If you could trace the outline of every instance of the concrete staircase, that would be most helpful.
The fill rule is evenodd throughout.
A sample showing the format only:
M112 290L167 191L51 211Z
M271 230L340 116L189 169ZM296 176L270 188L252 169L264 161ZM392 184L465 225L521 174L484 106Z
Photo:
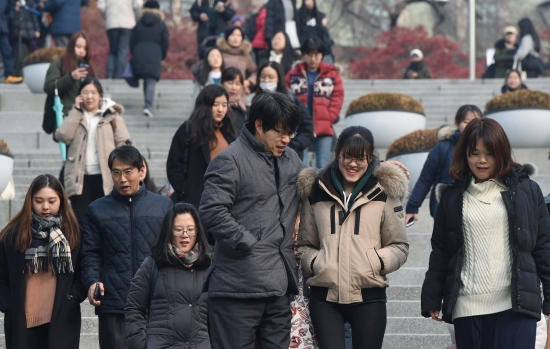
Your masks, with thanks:
M62 165L57 144L52 141L51 136L43 133L41 126L45 95L31 95L25 85L13 86L0 84L0 137L6 141L14 153L15 161L14 178L16 186L16 198L11 201L0 201L0 228L5 226L9 219L19 211L29 185L37 175L47 173L58 175ZM445 325L420 317L420 290L428 264L433 221L429 215L427 201L421 209L419 222L408 229L410 244L410 256L404 267L389 276L391 286L388 290L388 321L384 349L408 348L440 349L451 343ZM132 138L141 152L146 156L153 179L160 188L166 184L165 162L170 144L177 127L190 115L191 81L161 81L157 86L157 94L153 111L156 117L150 119L142 116L143 98L141 89L132 89L121 81L103 81L105 93L126 108L124 116ZM344 115L348 105L353 99L370 92L400 92L411 96L421 101L425 108L427 117L427 128L453 123L454 115L461 104L477 104L482 110L489 99L499 94L502 81L429 80L419 81L389 80L346 80L345 85L346 96L340 122L335 125L338 134L344 127ZM85 349L98 348L97 333L97 319L91 306L86 301L81 305L82 312L81 347ZM550 92L550 78L526 81L530 88ZM545 194L550 192L550 175L535 176ZM0 326L0 348L4 348L3 326ZM4 321L0 314L0 322Z

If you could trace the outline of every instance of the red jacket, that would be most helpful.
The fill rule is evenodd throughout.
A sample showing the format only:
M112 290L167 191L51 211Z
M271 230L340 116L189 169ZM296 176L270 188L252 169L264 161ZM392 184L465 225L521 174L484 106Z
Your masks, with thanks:
M315 130L315 136L334 136L334 132L332 125L339 119L339 115L344 101L344 90L342 80L338 72L332 65L322 62L319 67L320 72L314 84L313 99L313 118ZM286 85L291 89L292 93L296 96L307 106L308 98L308 82L306 70L306 63L303 62L296 65L286 76Z
M264 7L259 13L256 19L256 34L251 43L254 49L259 49L263 50L268 48L268 43L265 38L266 19L267 13L267 9Z

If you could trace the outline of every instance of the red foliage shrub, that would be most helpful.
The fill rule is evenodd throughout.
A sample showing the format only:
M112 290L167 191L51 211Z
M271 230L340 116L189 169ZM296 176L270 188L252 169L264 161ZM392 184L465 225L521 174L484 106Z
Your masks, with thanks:
M166 58L163 62L162 79L189 79L193 77L190 68L198 59L196 37L196 32L192 26L185 26L182 28L169 28L170 36L170 44L168 53ZM84 32L88 37L93 50L93 62L99 77L104 79L105 75L109 50L109 44L105 27L105 21L98 10L95 1L91 1L89 6L83 7L81 13L82 27Z
M421 26L414 29L395 27L391 31L383 32L376 37L376 46L372 48L355 48L355 58L352 58L349 67L355 78L376 79L401 79L406 68L409 64L409 54L412 49L417 48L421 49L424 55L424 61L431 71L433 78L468 78L468 55L462 52L459 44L441 36L429 37ZM476 76L480 78L485 70L484 59L476 63Z

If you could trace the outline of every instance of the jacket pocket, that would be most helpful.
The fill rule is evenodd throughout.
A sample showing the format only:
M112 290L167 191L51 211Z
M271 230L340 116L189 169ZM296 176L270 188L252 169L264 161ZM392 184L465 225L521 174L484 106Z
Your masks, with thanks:
M374 248L367 250L366 254L370 265L372 274L368 276L375 279L376 279L380 276L381 266L380 260L377 253Z
M323 268L322 264L324 263L324 259L325 251L324 249L321 249L315 258L312 267L313 275L316 276L320 274Z

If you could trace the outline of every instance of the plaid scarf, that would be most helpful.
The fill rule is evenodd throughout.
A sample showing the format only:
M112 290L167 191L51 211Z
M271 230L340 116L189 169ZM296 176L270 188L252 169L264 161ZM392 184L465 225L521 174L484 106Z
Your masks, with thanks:
M194 262L196 262L200 256L200 248L198 243L196 243L192 250L186 253L182 251L177 247L171 243L168 243L168 249L170 254L187 268L191 268Z
M25 252L25 259L24 274L35 274L40 271L48 271L48 255L53 274L68 273L73 273L70 245L68 241L60 229L61 225L61 216L57 215L49 217L42 217L33 213L31 226L32 234L32 239L30 247Z

